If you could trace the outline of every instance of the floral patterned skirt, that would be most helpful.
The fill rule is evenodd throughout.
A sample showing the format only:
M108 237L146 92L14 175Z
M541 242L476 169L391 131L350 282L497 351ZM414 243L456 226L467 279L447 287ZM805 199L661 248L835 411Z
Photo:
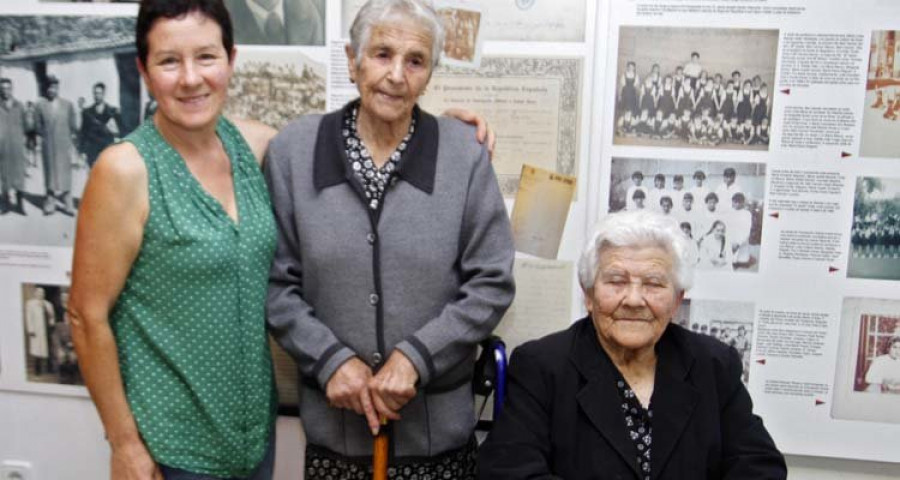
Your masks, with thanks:
M476 472L476 444L474 438L466 446L430 458L411 461L395 460L388 468L388 478L392 480L474 480ZM306 450L305 480L368 480L372 478L372 460L350 459L318 447L308 446Z

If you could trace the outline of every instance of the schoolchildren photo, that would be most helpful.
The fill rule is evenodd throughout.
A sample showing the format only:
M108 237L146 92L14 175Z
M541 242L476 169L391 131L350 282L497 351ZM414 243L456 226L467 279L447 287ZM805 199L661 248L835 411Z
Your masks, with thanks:
M900 280L900 178L880 177L858 177L856 182L853 217L850 233L850 248L847 273L847 277L890 280Z
M620 31L617 82L616 86L614 143L627 145L767 150L770 141L778 31L772 30L718 29L651 27L622 27Z
M611 176L608 212L647 209L671 216L678 222L684 235L690 239L690 262L699 269L723 271L758 271L764 201L765 165L760 163L735 163L667 160L613 157L611 164Z

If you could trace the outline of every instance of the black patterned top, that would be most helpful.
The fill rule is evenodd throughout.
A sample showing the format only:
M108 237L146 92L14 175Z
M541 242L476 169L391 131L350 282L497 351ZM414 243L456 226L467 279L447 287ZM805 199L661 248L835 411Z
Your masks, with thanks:
M652 414L652 409L644 409L634 392L618 371L617 388L622 400L621 409L628 434L635 446L638 454L636 459L638 468L644 480L651 480L651 456L652 428L651 424Z
M369 203L370 209L374 211L378 210L386 188L396 181L395 177L398 164L415 130L416 122L415 117L413 117L406 135L384 165L378 168L372 159L371 155L359 137L357 121L359 107L358 103L344 115L342 134L345 140L345 148L349 164L356 177L360 182L364 193Z

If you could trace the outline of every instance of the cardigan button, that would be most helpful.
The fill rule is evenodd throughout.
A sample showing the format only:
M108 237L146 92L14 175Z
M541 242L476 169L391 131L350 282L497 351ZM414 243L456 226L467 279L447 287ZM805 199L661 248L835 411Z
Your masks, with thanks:
M372 364L374 365L378 365L382 362L383 358L381 353L379 352L374 352L372 355Z
M374 306L378 304L379 300L379 296L378 295L373 293L369 295L369 301L370 305Z
M370 245L374 245L377 239L377 237L375 233L368 233L366 236L367 241Z

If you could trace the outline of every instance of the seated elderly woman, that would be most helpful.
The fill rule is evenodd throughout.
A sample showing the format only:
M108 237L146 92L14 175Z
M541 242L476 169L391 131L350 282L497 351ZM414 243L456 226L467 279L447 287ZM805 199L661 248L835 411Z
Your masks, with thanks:
M391 420L391 478L474 478L474 415L471 382L476 344L490 334L512 300L513 241L506 210L484 146L477 143L472 129L459 121L433 117L417 107L442 48L441 24L434 9L421 0L371 0L362 7L351 27L351 43L346 49L350 74L361 97L329 115L303 117L285 127L269 145L267 172L280 237L271 274L268 307L270 331L298 363L302 379L300 409L308 442L305 478L365 478L381 416Z
M595 478L626 479L786 479L786 464L760 419L752 413L751 398L741 381L742 361L736 351L716 340L686 330L671 322L691 281L691 267L684 262L685 239L674 222L657 214L642 211L613 214L603 219L582 254L578 269L588 315L566 330L520 346L512 355L506 406L478 455L479 479Z

